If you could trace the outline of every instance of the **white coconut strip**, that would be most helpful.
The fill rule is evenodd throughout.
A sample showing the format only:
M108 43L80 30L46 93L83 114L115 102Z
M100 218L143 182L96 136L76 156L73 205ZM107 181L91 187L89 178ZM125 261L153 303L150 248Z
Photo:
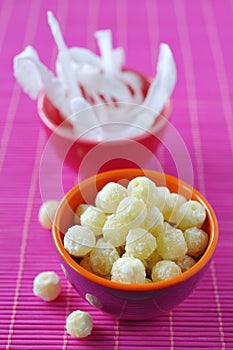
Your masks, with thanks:
M83 98L82 97L78 97L74 99L73 98L70 102L71 110L72 113L69 119L73 126L75 135L77 137L79 137L86 134L87 133L91 130L94 135L95 133L95 138L100 139L101 129L99 126L99 122L94 112L94 108Z
M103 67L103 63L100 57L95 54L89 50L84 48L76 47L72 47L68 49L68 50L73 63L75 64L82 65L88 65L96 67L100 69L104 68Z
M15 78L22 87L25 93L26 93L33 99L37 99L40 92L43 88L43 84L40 73L39 74L38 69L33 61L31 61L31 58L37 61L39 58L37 54L31 46L27 46L24 51L14 57L13 64L13 69Z
M101 56L103 61L103 65L105 72L110 74L114 74L116 70L115 71L112 49L112 32L109 30L100 30L95 32L94 36L96 37Z
M160 48L157 67L157 74L151 85L149 89L146 97L143 103L143 106L155 110L158 115L164 106L164 105L167 100L171 95L173 90L176 83L177 78L176 67L172 52L167 44L164 43L160 44Z
M125 53L123 48L119 47L117 48L112 50L112 56L114 68L116 74L121 71L125 62Z
M52 34L57 45L59 52L59 59L61 66L62 77L67 87L67 89L71 97L73 98L81 95L81 92L77 83L74 79L73 76L74 76L72 70L72 64L68 48L67 48L62 35L59 24L51 11L48 11L47 14L48 18L48 22L50 26Z
M119 74L119 78L122 82L128 86L128 90L130 86L130 93L131 95L131 89L133 92L133 94L132 94L129 102L140 104L143 102L144 97L142 91L142 80L140 76L136 74L132 71L124 71L120 73Z
M37 97L40 91L43 90L45 91L48 97L55 107L59 109L64 116L69 116L70 112L69 102L66 97L67 93L66 88L63 82L55 76L40 60L37 53L31 46L27 46L25 50L14 58L14 74L26 93L27 92L32 98L35 96ZM29 70L32 75L26 74ZM32 78L36 77L36 81L32 80ZM36 85L32 87L32 81Z
M78 81L80 85L84 87L88 94L92 95L94 93L100 94L108 96L110 95L116 100L122 102L126 102L131 100L131 95L129 90L125 84L117 78L113 78L109 75L105 74L100 74L94 70L90 70L84 69L86 70L79 70L75 73Z
M157 74L149 89L149 90L145 99L138 109L135 109L133 113L135 113L135 118L134 122L136 126L142 127L145 129L149 129L153 124L161 112L166 102L171 95L175 85L177 76L176 72L176 68L172 53L168 45L163 43L160 45L160 49L157 67Z

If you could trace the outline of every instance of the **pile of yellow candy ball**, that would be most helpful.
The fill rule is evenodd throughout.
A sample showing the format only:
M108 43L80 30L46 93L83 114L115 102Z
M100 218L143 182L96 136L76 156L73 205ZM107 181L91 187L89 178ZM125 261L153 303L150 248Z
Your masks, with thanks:
M97 194L94 205L88 204L79 204L75 214L75 225L68 229L64 237L64 247L75 259L77 258L82 267L99 276L117 282L131 284L149 283L163 281L177 276L191 268L206 249L208 242L208 235L202 228L206 215L205 208L198 202L194 200L188 200L180 194L170 192L166 186L158 186L151 180L144 176L133 178L126 188L117 182L108 182Z

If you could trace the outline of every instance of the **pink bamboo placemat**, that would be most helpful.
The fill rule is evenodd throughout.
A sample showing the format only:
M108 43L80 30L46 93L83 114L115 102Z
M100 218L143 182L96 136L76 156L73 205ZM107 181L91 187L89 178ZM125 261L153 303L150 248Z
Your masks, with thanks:
M233 81L232 65L233 59L232 41L233 1L186 1L178 0L170 1L90 0L86 1L18 0L1 0L0 6L0 206L0 349L120 349L233 349L233 279L232 275L233 263L232 253L233 245L232 231L233 221L233 119L232 115ZM40 181L39 177L40 163L47 139L37 113L36 103L26 96L16 82L12 73L13 57L28 45L35 46L44 62L53 69L57 52L47 24L46 10L52 10L60 22L68 46L80 45L95 51L96 45L93 34L96 29L110 28L113 32L114 46L125 47L127 66L154 76L159 44L166 41L171 47L177 64L178 80L173 96L172 124L176 127L187 147L193 164L194 184L210 201L216 212L219 221L220 237L217 251L208 272L196 290L181 304L169 313L153 321L133 322L115 319L93 308L80 298L66 280L57 261L50 232L41 228L36 217L41 204ZM32 294L32 282L36 274L47 269L56 271L62 279L62 294L55 303L43 303ZM64 327L67 314L77 308L90 312L94 320L93 335L83 340L77 340L67 335ZM165 150L161 148L157 154L165 172L173 173L174 169ZM77 175L65 166L63 175L64 189L70 188L77 181ZM53 173L56 156L47 167L47 182L52 191L57 174Z

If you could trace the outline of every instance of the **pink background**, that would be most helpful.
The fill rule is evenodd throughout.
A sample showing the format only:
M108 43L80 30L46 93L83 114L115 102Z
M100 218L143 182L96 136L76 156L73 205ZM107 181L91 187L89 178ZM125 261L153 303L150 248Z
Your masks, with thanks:
M0 0L0 248L0 349L116 349L207 349L233 349L233 282L232 234L233 220L232 216L233 202L233 119L232 114L233 82L232 64L233 60L232 40L233 34L233 2L216 0L199 1L195 0L153 1L110 0L66 1L44 0ZM14 79L12 71L13 57L28 45L32 45L38 52L43 62L53 69L57 51L48 26L46 11L51 9L59 20L68 46L84 46L96 52L96 43L93 34L95 30L109 28L113 30L114 46L122 46L126 53L126 66L154 76L160 41L168 43L173 51L178 70L178 80L172 97L173 108L171 121L185 143L192 161L194 186L206 196L214 208L219 221L220 235L218 247L210 269L201 283L189 298L171 312L153 321L133 322L117 320L93 308L79 297L65 279L57 260L50 232L42 228L38 223L37 214L42 201L39 181L40 163L47 138L38 116L36 102L29 99ZM56 302L47 304L34 297L32 290L33 279L37 273L48 269L56 271L62 279L62 294ZM76 309L80 309L90 312L94 320L93 334L85 340L77 340L67 335L64 327L67 314ZM156 155L165 172L177 175L165 149L161 146ZM65 191L76 183L78 175L64 165L63 174L63 186ZM48 166L46 175L48 187L54 193L57 174L53 172L56 156Z

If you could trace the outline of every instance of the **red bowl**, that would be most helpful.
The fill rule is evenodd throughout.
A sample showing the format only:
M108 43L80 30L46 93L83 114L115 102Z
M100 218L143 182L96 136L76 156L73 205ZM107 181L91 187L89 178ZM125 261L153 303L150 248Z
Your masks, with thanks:
M216 248L218 239L218 224L214 211L209 203L198 191L188 184L175 177L165 174L150 170L130 169L120 169L101 173L91 177L83 181L74 187L65 195L60 204L56 213L53 228L53 238L63 271L70 282L79 293L85 299L94 306L117 317L122 318L135 320L156 318L163 313L167 312L183 301L193 291L204 275L210 263ZM105 279L89 272L79 265L69 254L65 249L63 243L64 234L70 226L74 225L74 213L79 204L87 202L94 203L94 199L98 191L107 183L111 181L118 182L129 180L128 181L138 176L147 176L159 186L167 186L171 192L179 193L189 199L195 200L202 204L206 210L206 218L203 228L209 235L209 240L208 245L204 253L194 266L187 271L178 276L165 281L145 284L124 284Z
M85 157L92 151L91 158L89 162L95 160L99 163L93 169L97 167L103 171L123 167L137 167L141 168L145 166L147 159L152 157L156 149L162 140L163 134L171 112L171 104L170 100L167 101L162 111L149 131L142 130L142 132L136 136L131 138L108 141L100 141L93 139L82 137L75 139L74 135L71 131L71 125L65 121L58 109L50 101L44 92L39 96L38 103L38 112L48 134L50 143L57 153L62 161L64 161L77 171ZM139 76L142 82L142 92L145 97L152 79L139 73L133 72Z

